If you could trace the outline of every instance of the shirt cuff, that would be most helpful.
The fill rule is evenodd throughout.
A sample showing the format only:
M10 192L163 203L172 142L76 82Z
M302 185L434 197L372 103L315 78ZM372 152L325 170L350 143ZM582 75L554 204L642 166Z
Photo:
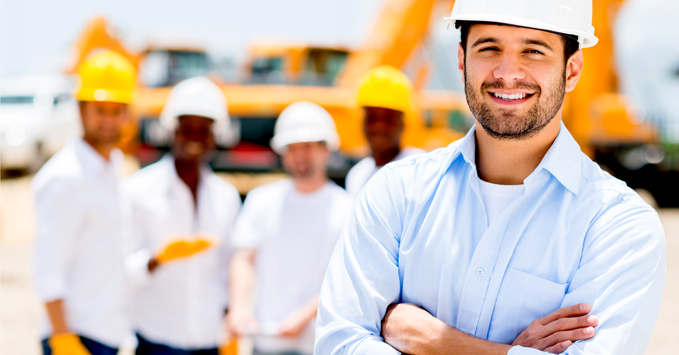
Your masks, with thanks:
M357 344L347 353L352 354L360 354L393 355L401 355L401 352L400 352L383 341L382 338L374 336L367 336Z
M64 278L56 275L44 275L42 276L36 277L36 292L41 299L45 302L51 302L60 299L64 299L66 296L68 288L67 287Z
M508 351L507 355L543 355L546 353L544 352L536 349L523 347L516 345L518 346L514 346Z
M152 257L151 252L145 248L137 251L129 255L125 260L125 268L130 284L134 287L140 287L146 284L151 279L151 274L148 268L148 264Z

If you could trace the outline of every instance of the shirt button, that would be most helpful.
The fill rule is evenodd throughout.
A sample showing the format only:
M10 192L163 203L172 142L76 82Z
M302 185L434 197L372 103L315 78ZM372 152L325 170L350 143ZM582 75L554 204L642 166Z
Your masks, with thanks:
M479 277L483 276L484 274L484 270L482 268L478 268L476 271L476 275Z

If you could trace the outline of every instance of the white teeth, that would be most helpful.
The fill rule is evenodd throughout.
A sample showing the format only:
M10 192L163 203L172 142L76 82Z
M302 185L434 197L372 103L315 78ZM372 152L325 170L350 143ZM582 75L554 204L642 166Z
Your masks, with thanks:
M526 98L527 94L524 93L512 94L511 95L498 93L493 93L494 96L501 99L509 101L510 100L522 99Z

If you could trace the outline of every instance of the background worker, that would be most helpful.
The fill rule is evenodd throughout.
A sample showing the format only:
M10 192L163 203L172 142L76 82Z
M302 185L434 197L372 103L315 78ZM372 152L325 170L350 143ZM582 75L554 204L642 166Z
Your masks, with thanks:
M158 162L142 169L123 182L125 196L130 202L132 231L126 244L130 253L125 261L134 287L131 297L132 322L138 339L137 355L191 354L200 355L217 354L227 301L227 277L230 233L241 205L240 195L234 187L214 174L206 163L215 150L214 136L228 128L227 104L221 89L205 77L196 77L179 82L171 91L160 117L162 126L174 133L173 149Z
M363 80L359 88L357 102L363 114L363 129L370 148L370 155L357 163L348 173L346 179L346 189L349 194L356 197L365 184L381 167L390 162L399 160L411 155L424 153L425 151L412 147L402 147L401 138L405 124L406 115L411 115L414 111L412 96L413 91L411 82L404 73L391 66L380 66L370 71Z
M561 120L565 93L574 90L585 64L581 47L593 46L597 40L593 33L591 0L508 3L502 0L456 0L450 22L461 28L462 35L458 53L467 101L477 123L464 138L442 149L388 165L375 175L362 191L330 262L321 293L315 351L319 354L536 354L643 355L658 315L666 275L664 234L657 213L622 182L610 176L585 155Z
M38 228L35 242L34 273L37 294L46 304L49 322L45 321L42 329L44 354L87 355L115 355L127 332L126 320L124 316L124 281L122 239L122 214L118 191L118 168L123 158L122 154L115 146L124 123L130 118L129 108L135 87L135 71L133 65L119 54L109 51L102 51L88 56L78 70L79 82L75 96L80 103L83 137L71 141L44 165L33 180L33 188L36 198Z
M231 306L228 323L233 333L239 336L251 334L269 335L255 337L254 354L313 354L314 326L320 286L327 263L352 204L352 199L345 191L327 178L326 170L332 152L338 148L339 140L333 119L321 106L307 102L297 102L286 108L276 122L271 147L281 156L284 169L292 177L253 189L248 194L234 231L234 246L237 250L231 263ZM251 309L254 288L257 293L254 315Z

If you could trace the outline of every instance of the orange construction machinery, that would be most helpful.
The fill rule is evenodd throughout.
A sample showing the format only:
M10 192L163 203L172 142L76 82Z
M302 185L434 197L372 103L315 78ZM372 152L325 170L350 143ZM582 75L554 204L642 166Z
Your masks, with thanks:
M371 68L386 64L405 69L415 84L418 113L409 119L404 134L404 144L429 149L444 146L461 137L470 124L468 109L463 94L450 91L428 91L423 88L432 69L420 53L425 48L427 36L432 26L444 26L442 19L452 8L454 0L385 0L383 7L363 45L356 49L300 44L263 43L252 45L249 59L245 65L246 77L239 83L222 83L233 121L234 130L230 146L220 152L212 164L218 169L233 171L270 171L279 166L278 159L268 146L276 116L289 104L302 100L318 103L329 111L335 120L341 139L341 154L347 159L336 159L330 170L331 177L342 179L354 159L364 156L368 150L361 129L361 118L354 104L358 79ZM592 157L605 156L616 149L656 142L655 129L637 118L625 98L618 93L613 58L612 24L617 10L624 0L594 0L594 24L599 41L597 45L584 51L586 66L576 90L567 95L564 111L564 121L585 152ZM92 50L103 47L121 52L138 66L140 81L139 94L136 106L138 123L128 130L126 149L137 151L143 165L159 158L159 149L167 146L167 132L163 132L157 123L157 118L172 84L190 76L210 73L209 58L203 49L185 47L150 47L140 53L130 53L108 29L104 18L97 18L88 25L77 44L77 57L73 68Z
M360 114L355 104L358 79L371 68L385 64L402 67L421 46L430 24L436 1L389 1L385 3L379 18L364 45L353 51L346 48L299 44L259 43L251 46L249 59L245 65L246 77L239 83L220 83L227 99L234 130L230 146L220 152L213 163L216 169L234 171L272 171L279 166L278 158L268 147L276 118L283 109L293 102L304 100L318 103L330 112L335 120L341 140L341 159L334 159L329 172L333 178L341 180L351 166L352 161L365 155L368 151L362 132ZM97 18L88 24L76 46L78 55L74 67L91 51L102 47L120 51L139 68L140 87L136 107L137 124L129 129L124 144L125 150L138 152L142 164L155 161L168 143L168 134L159 127L157 119L172 85L190 76L210 74L209 59L206 53L198 48L152 46L140 53L132 53L118 40L102 18ZM416 63L419 69L415 74L417 113L408 119L403 138L403 144L431 150L446 145L462 136L471 121L463 94L449 91L432 92L423 89L427 63ZM438 13L441 18L447 10Z

